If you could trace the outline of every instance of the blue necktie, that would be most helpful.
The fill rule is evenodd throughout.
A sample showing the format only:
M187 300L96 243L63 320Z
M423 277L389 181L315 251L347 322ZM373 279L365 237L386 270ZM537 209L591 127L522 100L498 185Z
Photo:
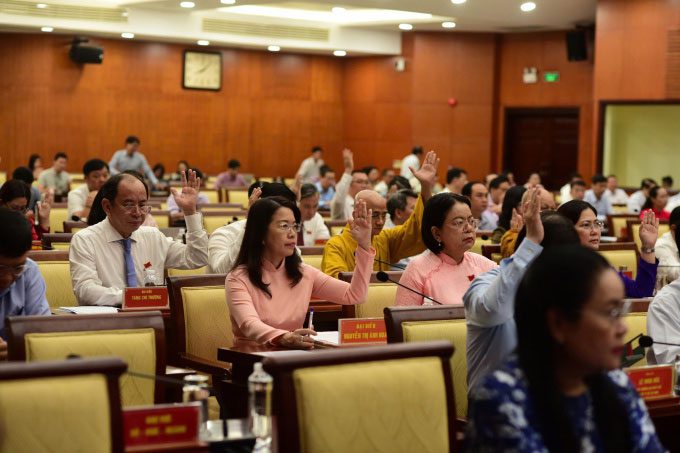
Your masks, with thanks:
M131 238L123 239L121 241L122 245L123 243L124 253L125 268L126 280L126 287L136 287L138 286L136 274L134 264L131 253Z

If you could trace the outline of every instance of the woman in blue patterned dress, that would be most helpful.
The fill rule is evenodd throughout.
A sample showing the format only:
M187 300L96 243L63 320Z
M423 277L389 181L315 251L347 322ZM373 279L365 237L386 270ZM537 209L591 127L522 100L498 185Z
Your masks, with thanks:
M485 378L472 394L466 437L466 450L477 452L656 452L663 451L643 402L619 367L627 329L622 319L630 306L624 302L624 286L617 274L598 253L579 246L565 246L545 250L532 264L522 280L516 296L515 317L518 334L517 352L499 369Z

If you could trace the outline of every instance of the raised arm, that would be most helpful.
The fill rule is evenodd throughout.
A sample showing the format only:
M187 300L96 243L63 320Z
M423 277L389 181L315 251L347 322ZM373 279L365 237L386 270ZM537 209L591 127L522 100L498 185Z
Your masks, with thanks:
M344 172L340 180L335 187L335 193L330 203L331 213L331 218L335 220L346 220L344 217L345 202L352 179L352 172L354 167L353 160L353 155L352 151L348 149L343 149L343 160Z
M208 265L208 236L202 225L202 216L196 210L200 178L196 177L195 171L188 170L189 178L182 171L182 190L180 194L175 188L171 188L174 200L183 213L187 227L186 245L172 240L168 250L165 263L166 267L182 269L195 269Z

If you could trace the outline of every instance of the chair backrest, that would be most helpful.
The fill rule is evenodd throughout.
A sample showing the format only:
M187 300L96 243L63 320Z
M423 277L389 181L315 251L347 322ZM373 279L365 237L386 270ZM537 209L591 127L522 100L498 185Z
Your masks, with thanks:
M632 238L628 235L627 220L639 220L639 215L632 214L628 213L627 214L619 214L607 215L608 229L608 233L610 236L614 236L620 239L632 240Z
M473 253L482 254L482 247L485 245L492 245L491 232L484 232L484 235L477 235L477 236L473 245L469 251Z
M166 228L170 227L170 215L169 211L165 210L160 210L152 209L150 213L156 223L159 228Z
M42 239L42 243L43 249L49 250L52 249L64 250L68 250L73 234L74 233L44 233Z
M69 251L65 250L32 250L28 252L28 257L37 262L42 261L69 261Z
M217 229L234 221L245 219L247 215L246 211L239 210L235 211L209 211L203 213L203 218L206 231L208 234L212 234Z
M300 253L302 256L309 255L323 255L324 247L322 246L299 246Z
M321 270L321 265L323 257L323 255L302 255L302 260L304 263L309 265L319 270Z
M641 223L641 220L638 218L634 220L628 220L626 221L628 232L628 239L634 241L638 248L638 250L641 246L641 242L639 236L639 231ZM670 230L669 221L659 221L658 233L658 237L659 237Z
M226 274L208 274L199 276L192 276L170 277L166 279L170 297L171 315L174 332L175 342L172 346L172 355L188 354L216 362L217 348L222 347L229 347L233 345L233 334L229 311L226 299L225 282Z
M166 268L167 276L185 276L198 275L202 275L206 274L207 266L205 266L195 269L184 269Z
M26 316L8 317L7 322L9 360L33 361L60 360L72 354L84 357L119 356L128 364L129 370L150 375L165 375L165 333L161 313L156 311L150 312L85 315L42 316ZM127 374L120 379L122 401L124 406L147 405L163 401L163 386L161 381L147 379Z
M46 286L46 297L49 305L52 310L62 307L77 306L78 304L73 288L70 271L70 263L67 261L36 261L37 264Z
M501 257L501 248L500 244L483 244L481 247L481 254L488 259L496 261L497 263L500 261L499 257Z
M631 312L624 316L624 321L628 328L628 330L624 338L624 342L628 342L640 334L647 335L647 312ZM644 358L633 365L633 367L647 366L647 361L646 356Z
M205 195L208 199L210 203L219 203L220 201L218 191L213 189L201 189L201 193Z
M467 330L464 309L460 307L436 306L438 307L394 307L386 308L384 312L388 339L388 343L441 340L446 340L454 344L455 352L450 362L452 372L453 386L456 399L456 412L458 418L467 418L467 396L468 392L467 378L466 343Z
M342 317L347 318L365 318L382 317L383 311L385 307L395 306L396 300L397 285L393 283L383 283L377 279L378 272L372 272L367 295L365 300L362 304L354 305L341 305ZM385 272L390 279L399 282L403 271L389 271ZM339 279L346 282L351 282L353 272L341 272L338 276Z
M49 221L50 223L50 230L52 233L61 232L63 229L64 221L67 221L69 219L68 214L68 209L65 207L55 207L53 206L50 211Z
M264 369L274 377L274 411L277 416L279 448L280 452L351 452L388 451L392 453L429 451L443 452L452 451L455 444L455 405L448 362L453 351L452 344L445 342L432 342L370 347L337 349L314 354L301 352L283 355L273 355L263 359Z
M93 359L52 361L39 363L8 363L0 366L0 442L0 453L32 452L49 451L106 453L110 452L119 453L124 451L121 407L118 381L127 366L118 358L99 358Z
M74 233L80 230L88 227L87 223L83 221L77 221L67 220L63 222L63 231L66 233Z
M347 224L347 220L325 220L324 222L329 230L331 236L340 235L343 229Z
M249 204L248 195L247 189L227 189L226 192L226 201L230 203L237 203L241 205L243 209L247 209Z
M637 247L634 242L619 242L615 243L601 243L599 249L599 253L606 258L611 265L617 269L623 267L632 272L633 278L635 278L637 273L637 268L639 255Z

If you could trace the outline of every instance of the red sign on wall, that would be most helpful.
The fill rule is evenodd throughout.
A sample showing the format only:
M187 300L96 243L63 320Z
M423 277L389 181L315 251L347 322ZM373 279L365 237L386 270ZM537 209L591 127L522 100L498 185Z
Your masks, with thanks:
M387 338L384 318L361 318L357 319L339 319L339 340L340 344L378 344L387 343Z
M655 366L631 368L625 370L634 386L643 399L648 400L673 396L675 379L673 365L661 365Z
M123 412L124 438L126 448L166 444L194 444L198 442L200 413L200 403L187 403L189 404L147 406L126 408Z
M125 288L124 293L123 310L133 310L138 309L142 310L155 309L165 309L169 308L169 302L167 288L164 286L155 286L153 287Z

